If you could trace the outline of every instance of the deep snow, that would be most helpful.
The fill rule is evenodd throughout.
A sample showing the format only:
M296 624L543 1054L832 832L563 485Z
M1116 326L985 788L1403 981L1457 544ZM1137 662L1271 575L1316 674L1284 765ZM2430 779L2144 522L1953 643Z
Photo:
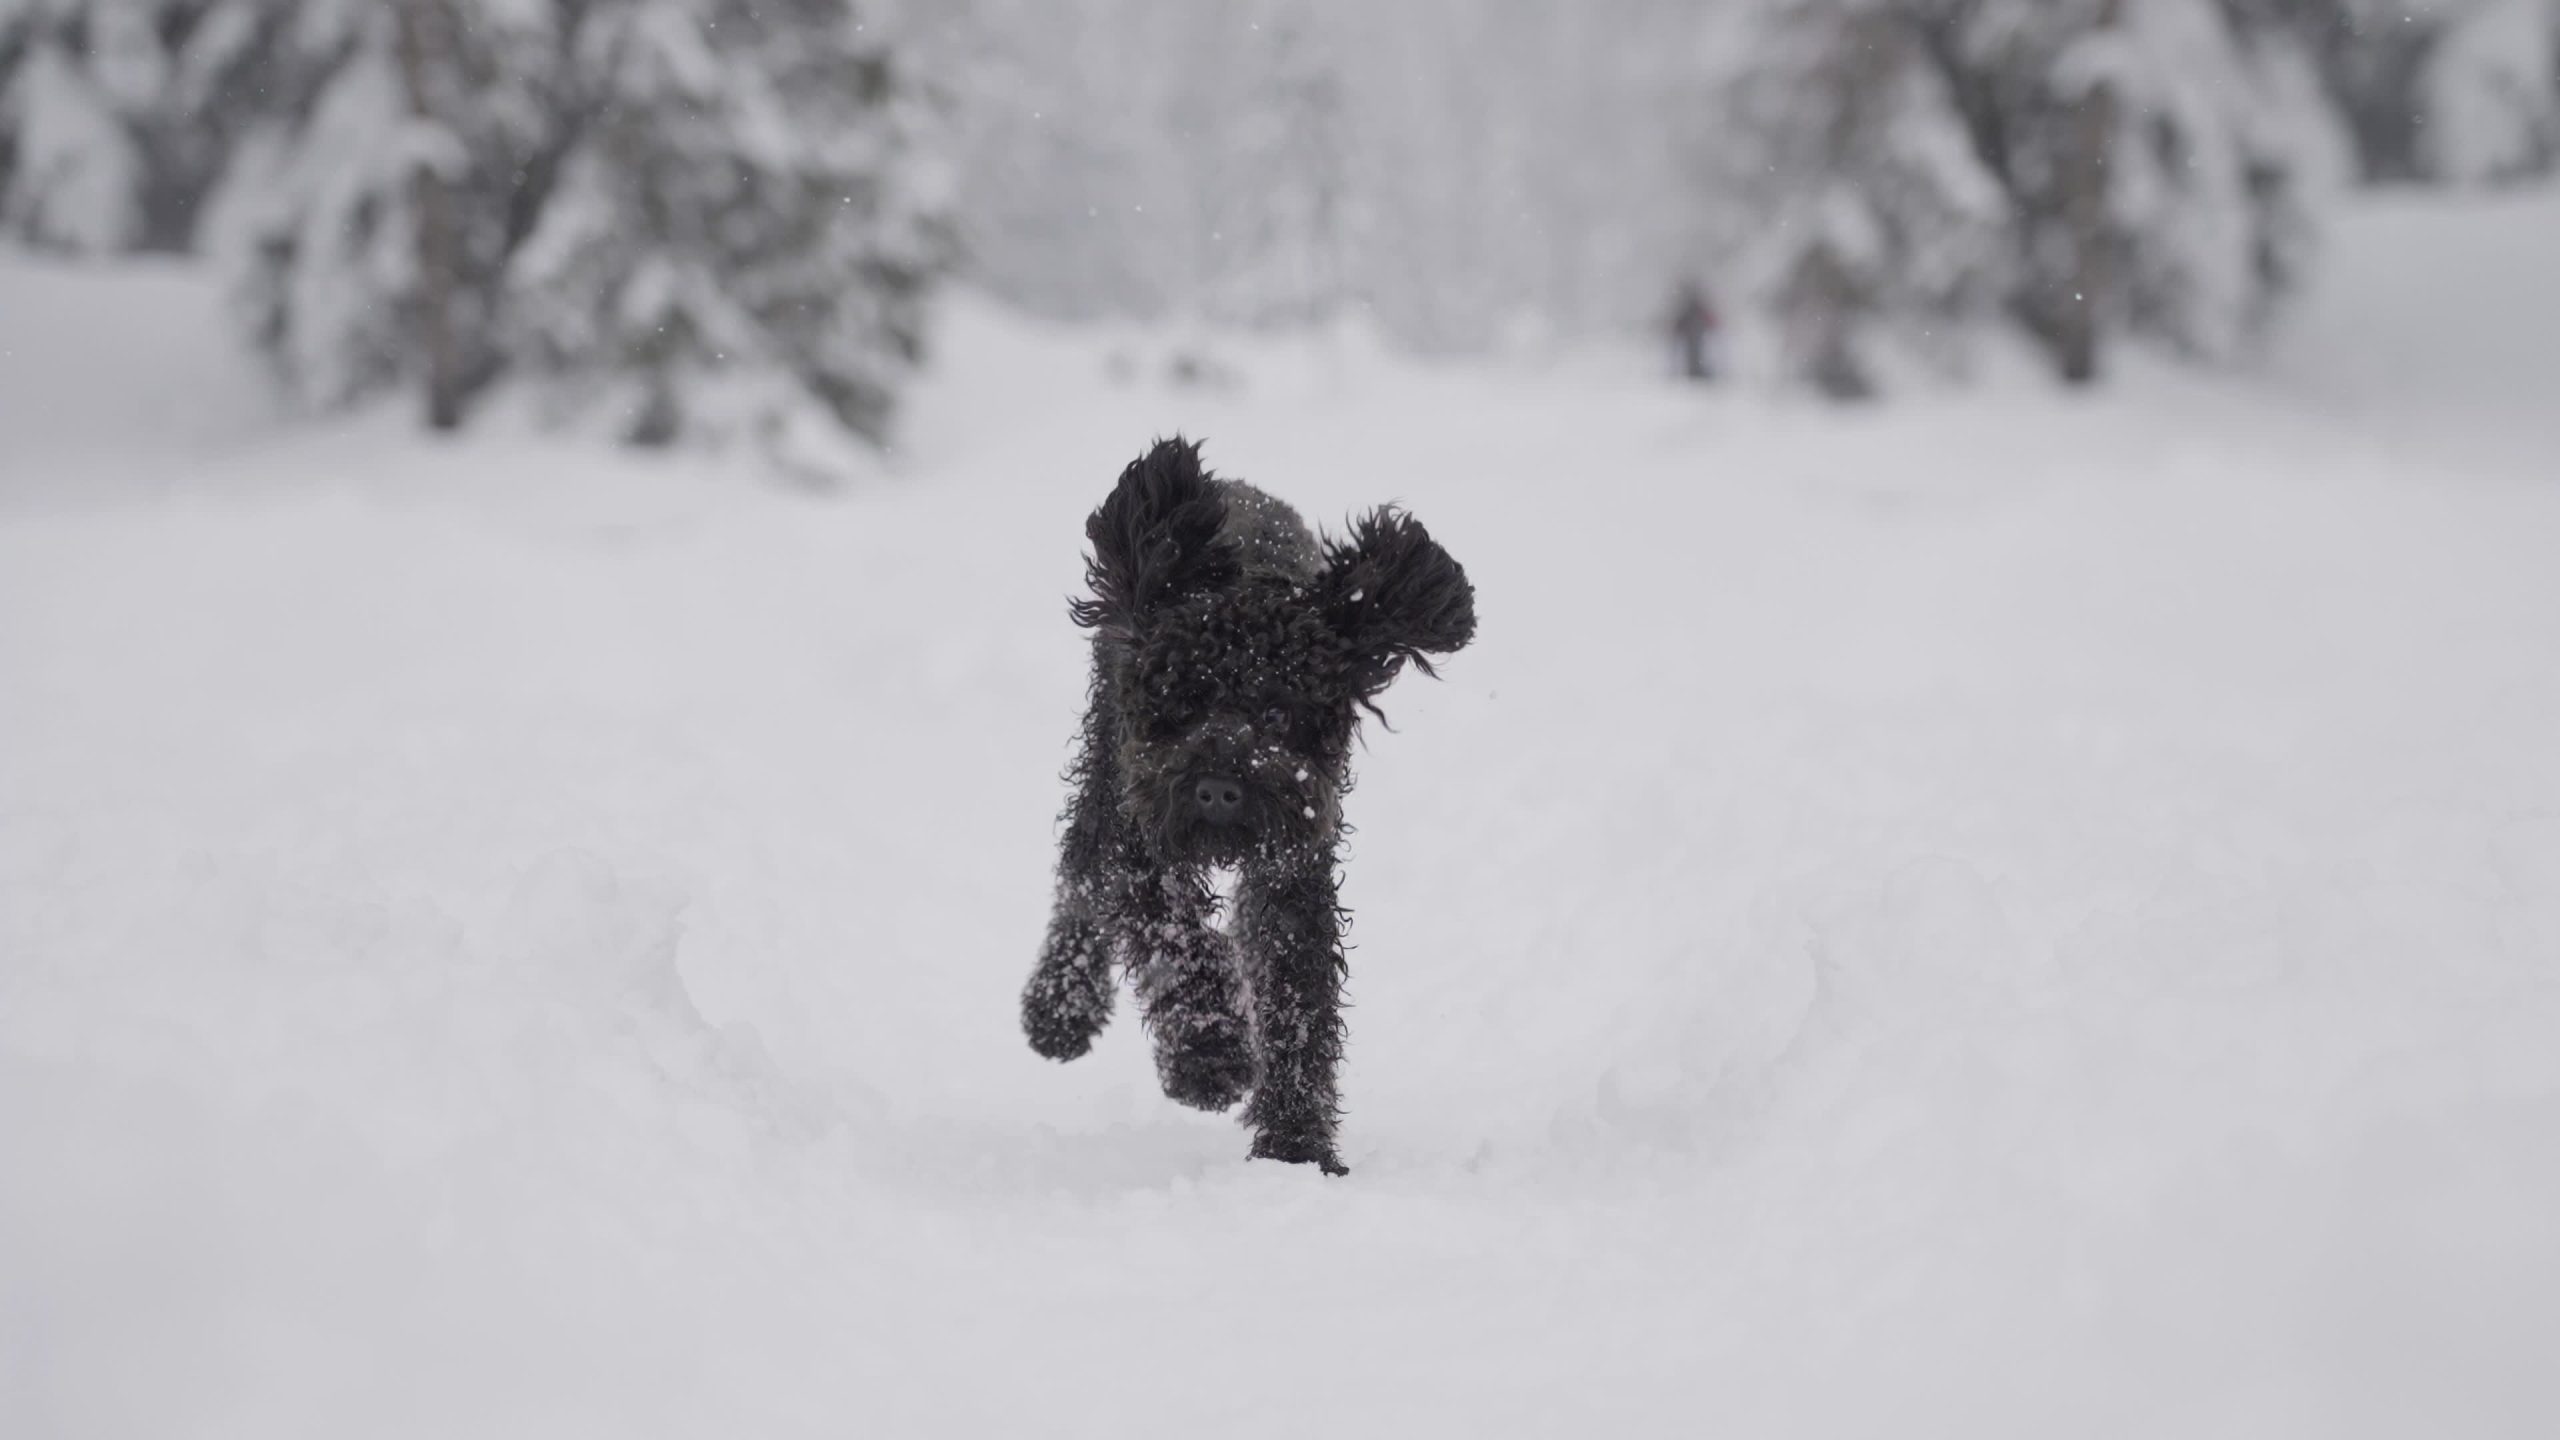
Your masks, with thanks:
M2367 208L2338 239L2327 286L2261 375L2219 383L2139 367L2106 396L2068 400L2021 381L1849 415L1742 390L1687 395L1607 358L1527 371L1409 369L1360 344L1246 357L1247 388L1211 395L1106 379L1108 340L960 307L894 473L833 501L778 492L701 461L642 462L521 436L427 445L394 420L279 430L217 338L217 298L191 276L0 268L0 1436L1511 1435L2534 1436L2560 1421L2560 491L2553 488L2560 203ZM1315 516L1400 498L1468 564L1482 592L1480 645L1392 695L1357 791L1347 1181L1243 1161L1243 1132L1160 1100L1127 1006L1095 1056L1061 1069L1027 1053L1013 1003L1038 937L1082 654L1064 615L1082 514L1145 439L1176 428Z

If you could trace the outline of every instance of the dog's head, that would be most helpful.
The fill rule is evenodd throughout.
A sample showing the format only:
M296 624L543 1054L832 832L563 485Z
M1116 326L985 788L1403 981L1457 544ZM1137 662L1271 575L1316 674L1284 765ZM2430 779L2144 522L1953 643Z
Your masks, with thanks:
M1228 521L1226 497L1200 465L1196 445L1165 441L1125 469L1113 493L1088 519L1090 598L1073 602L1075 619L1101 635L1120 724L1121 805L1164 860L1216 863L1317 853L1337 834L1357 721L1408 662L1431 674L1429 656L1455 652L1474 635L1473 594L1462 567L1411 517L1384 506L1354 521L1345 536L1324 540L1317 564L1295 576L1249 570Z

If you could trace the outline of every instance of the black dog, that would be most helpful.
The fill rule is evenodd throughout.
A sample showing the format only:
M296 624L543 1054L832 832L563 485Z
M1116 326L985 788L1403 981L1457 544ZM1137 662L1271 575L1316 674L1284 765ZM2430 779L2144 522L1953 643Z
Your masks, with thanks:
M1344 955L1334 867L1357 719L1409 661L1432 674L1426 655L1458 651L1474 634L1473 591L1461 566L1411 518L1385 506L1354 522L1347 538L1319 541L1290 507L1250 486L1204 473L1196 446L1175 438L1131 463L1087 522L1089 598L1072 603L1073 619L1094 631L1092 685L1066 814L1054 914L1022 1003L1023 1028L1037 1053L1061 1061L1084 1055L1112 1013L1115 957L1133 980L1166 1095L1198 1109L1223 1110L1252 1092L1244 1119L1256 1131L1251 1156L1312 1164L1343 1175L1335 1144ZM1236 871L1234 915L1223 933L1208 878L1217 866Z

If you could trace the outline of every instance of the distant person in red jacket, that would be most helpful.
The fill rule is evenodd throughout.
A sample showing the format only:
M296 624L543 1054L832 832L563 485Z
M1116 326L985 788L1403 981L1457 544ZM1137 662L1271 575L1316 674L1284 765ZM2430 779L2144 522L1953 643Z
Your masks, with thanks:
M1670 320L1670 329L1684 374L1691 380L1705 381L1714 378L1715 342L1719 327L1719 317L1703 286L1693 280L1681 286Z

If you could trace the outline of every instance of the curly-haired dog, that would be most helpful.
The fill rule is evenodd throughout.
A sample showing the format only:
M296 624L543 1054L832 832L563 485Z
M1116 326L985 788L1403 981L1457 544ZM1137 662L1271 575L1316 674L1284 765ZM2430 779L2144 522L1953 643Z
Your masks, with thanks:
M1346 1173L1335 1150L1344 956L1334 868L1356 724L1407 661L1432 674L1428 656L1460 650L1474 633L1473 591L1461 566L1410 517L1384 506L1355 521L1346 538L1319 540L1289 506L1248 485L1204 472L1195 445L1175 438L1133 461L1087 524L1089 598L1072 603L1074 620L1094 631L1091 688L1066 812L1053 919L1021 1004L1024 1030L1038 1054L1063 1061L1084 1055L1112 1013L1115 958L1133 981L1165 1094L1186 1105L1221 1111L1250 1093L1251 1154ZM1233 914L1222 932L1208 878L1220 866L1236 871Z

